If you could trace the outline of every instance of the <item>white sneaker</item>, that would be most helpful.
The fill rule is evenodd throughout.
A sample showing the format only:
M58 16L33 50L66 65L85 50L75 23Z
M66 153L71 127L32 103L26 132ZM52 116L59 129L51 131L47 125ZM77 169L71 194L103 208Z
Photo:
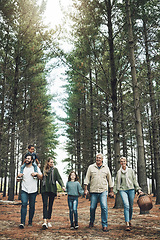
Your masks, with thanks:
M49 221L48 226L48 227L52 227L52 225Z
M19 226L20 229L24 229L24 224L21 223Z
M43 231L44 230L48 229L47 223L43 223L42 226Z
M75 225L75 229L78 229L80 227L77 225Z

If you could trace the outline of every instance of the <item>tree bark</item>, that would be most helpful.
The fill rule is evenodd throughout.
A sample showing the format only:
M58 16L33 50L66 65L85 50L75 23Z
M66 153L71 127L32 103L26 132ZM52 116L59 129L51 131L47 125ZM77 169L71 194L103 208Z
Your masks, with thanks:
M123 104L124 106L123 102L123 98L122 85L120 81L120 99L121 105L120 109L122 110L120 110L121 116L121 131L122 137L123 153L123 157L124 155L127 159L127 144L125 134L125 130L126 130L125 126L126 124L124 120L124 109Z
M11 148L10 165L10 169L9 186L9 193L8 200L14 200L14 196L15 180L15 163L14 159L15 155L15 135L16 127L15 129L16 121L16 110L17 106L16 102L18 90L18 78L19 70L18 72L19 62L19 56L17 56L16 59L15 75L14 79L13 94L13 99L12 108L11 115L12 113L11 120Z
M110 61L111 75L111 81L112 99L112 103L113 121L113 130L114 148L114 157L115 167L116 173L119 168L120 149L119 135L118 126L118 113L117 94L117 82L116 71L114 55L114 47L113 38L112 21L111 22L112 15L111 8L111 4L110 0L107 1L105 0L107 9L108 23L108 32L109 38L108 36L109 48Z
M148 192L147 183L146 168L144 152L144 147L142 129L141 117L140 106L139 91L137 81L136 69L135 65L134 46L133 33L132 26L131 13L130 6L130 2L129 0L125 0L126 8L126 14L128 26L128 40L130 59L131 68L132 82L133 91L134 103L135 117L136 131L137 145L138 159L137 163L138 169L138 177L139 183L142 188L142 189L144 192Z
M149 87L150 100L151 114L151 118L153 141L154 160L155 164L155 168L156 186L156 204L160 204L160 161L159 152L159 148L158 144L157 144L159 140L158 125L156 106L154 91L153 85L151 77L151 68L149 52L148 47L148 43L147 28L145 20L143 18L143 29L144 35L145 45L147 68L147 72Z
M90 164L91 164L95 161L94 156L94 148L93 144L94 140L93 125L93 91L92 80L92 76L91 63L90 65L90 74L89 72L90 78Z
M114 149L114 159L115 171L117 174L117 172L119 168L120 148L119 136L118 121L118 112L117 93L117 82L116 71L114 53L113 32L112 25L112 14L111 1L109 0L105 0L107 11L108 23L108 31L109 53L110 59L111 77L111 81L112 99L112 104L113 122L113 131ZM115 208L119 208L122 206L122 202L121 198L117 194L115 202Z
M78 174L80 180L81 182L81 155L80 153L81 149L80 145L81 137L79 136L81 136L80 132L81 134L80 121L81 123L80 119L81 115L80 116L81 112L80 114L81 109L79 108L78 109L78 110L77 119L78 117L77 122L77 160Z

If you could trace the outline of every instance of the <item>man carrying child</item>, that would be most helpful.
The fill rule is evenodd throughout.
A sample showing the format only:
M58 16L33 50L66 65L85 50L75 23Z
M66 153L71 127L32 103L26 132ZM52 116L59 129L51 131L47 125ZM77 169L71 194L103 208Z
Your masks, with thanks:
M17 181L21 181L18 179L23 177L22 181L21 196L22 205L21 208L21 223L19 226L19 228L23 229L25 225L26 216L27 212L27 207L28 201L29 199L29 217L28 226L32 226L32 220L34 215L35 209L35 202L37 194L37 183L38 179L42 179L43 176L39 167L37 168L37 172L35 172L35 169L33 165L32 166L33 156L30 154L32 153L27 153L25 157L25 166L23 170L23 173L19 173L18 178L17 176Z

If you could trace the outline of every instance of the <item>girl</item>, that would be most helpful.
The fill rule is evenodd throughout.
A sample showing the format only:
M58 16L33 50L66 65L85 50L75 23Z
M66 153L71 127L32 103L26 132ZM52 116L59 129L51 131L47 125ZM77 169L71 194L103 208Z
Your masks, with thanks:
M114 190L113 188L115 194L119 191L123 202L124 208L124 214L126 225L126 231L130 231L131 227L131 223L133 210L133 203L135 195L135 190L140 194L142 194L143 193L137 181L133 170L132 169L127 167L127 162L125 157L121 157L120 160L121 168L118 170L114 186Z
M73 171L69 174L67 185L66 183L66 191L68 195L68 199L69 213L71 226L70 229L78 229L78 212L77 214L78 198L79 194L82 195L84 194L84 191L81 186L79 182L78 183L78 178L77 174ZM73 214L74 216L74 222L73 219Z
M65 188L61 177L59 173L57 168L54 167L54 162L52 158L50 156L45 164L43 172L42 191L41 189L43 204L43 218L44 222L42 226L43 229L47 229L48 227L52 227L51 223L48 221L51 219L52 209L53 204L55 196L57 195L57 190L56 181L58 181L64 192L65 190ZM49 199L49 206L48 203L48 197ZM47 210L47 206L48 204L48 208Z

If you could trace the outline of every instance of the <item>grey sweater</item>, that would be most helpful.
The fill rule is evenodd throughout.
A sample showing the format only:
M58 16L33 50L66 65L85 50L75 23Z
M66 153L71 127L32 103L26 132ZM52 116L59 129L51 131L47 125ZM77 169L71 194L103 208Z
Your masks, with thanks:
M68 195L72 196L76 196L83 195L84 193L84 191L81 186L79 182L78 181L74 181L73 183L73 181L69 181L68 183L67 181L66 187L66 191Z

